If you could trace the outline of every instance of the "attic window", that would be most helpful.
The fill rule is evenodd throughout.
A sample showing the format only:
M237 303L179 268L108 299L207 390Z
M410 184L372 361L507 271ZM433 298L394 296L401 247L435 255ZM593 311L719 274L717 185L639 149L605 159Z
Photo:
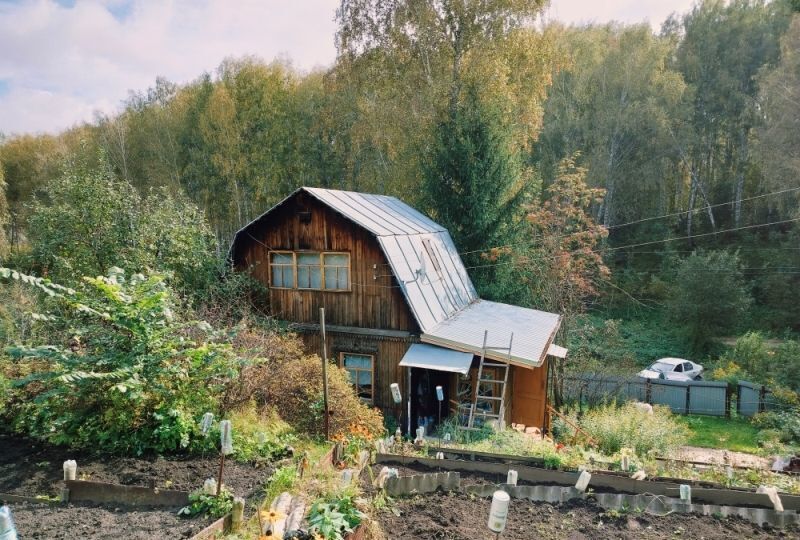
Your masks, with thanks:
M297 213L300 223L304 224L308 224L311 222L312 218L312 213L309 211L299 211L298 214Z

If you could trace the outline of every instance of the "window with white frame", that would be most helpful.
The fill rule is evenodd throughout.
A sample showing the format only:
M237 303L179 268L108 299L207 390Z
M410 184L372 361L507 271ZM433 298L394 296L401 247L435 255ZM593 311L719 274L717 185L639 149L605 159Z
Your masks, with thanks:
M374 400L374 356L361 354L341 352L340 355L340 364L348 373L351 381L358 395L361 400L371 404Z
M274 288L295 288L294 265L294 254L291 252L270 252L270 285Z
M341 252L281 251L270 252L270 285L274 288L292 288L308 290L349 291L351 287L350 276L350 254Z

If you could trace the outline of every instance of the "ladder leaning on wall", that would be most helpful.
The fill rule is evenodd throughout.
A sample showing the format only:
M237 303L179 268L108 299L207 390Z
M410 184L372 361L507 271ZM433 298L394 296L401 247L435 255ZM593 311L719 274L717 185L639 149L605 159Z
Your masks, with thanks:
M473 398L467 424L467 429L475 429L475 418L481 418L484 422L488 419L496 419L499 428L504 427L506 389L511 368L510 364L513 341L513 333L512 333L507 347L487 346L488 330L485 330L482 351L475 385L473 391ZM506 351L506 363L489 361L486 357L487 351ZM485 368L496 368L502 371L502 377L486 378ZM496 414L494 405L499 402ZM479 404L483 406L479 411Z

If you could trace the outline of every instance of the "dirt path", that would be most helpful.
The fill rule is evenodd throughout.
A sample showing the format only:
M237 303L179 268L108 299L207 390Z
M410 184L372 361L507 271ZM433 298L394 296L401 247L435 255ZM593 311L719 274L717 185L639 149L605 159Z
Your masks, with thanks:
M735 452L726 450L705 448L699 447L686 446L680 448L674 455L670 456L676 459L682 460L699 462L718 465L725 465L740 466L770 470L772 460L763 457L741 452Z

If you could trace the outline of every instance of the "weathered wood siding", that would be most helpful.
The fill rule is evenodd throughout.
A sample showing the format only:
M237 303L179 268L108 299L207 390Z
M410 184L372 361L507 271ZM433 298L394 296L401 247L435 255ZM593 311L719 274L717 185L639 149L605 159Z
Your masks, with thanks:
M420 342L415 336L406 339L390 338L375 338L339 333L327 332L327 348L329 358L338 362L340 352L374 355L374 405L386 413L395 414L395 406L391 397L390 385L395 382L399 384L404 397L404 406L407 393L407 371L398 365L403 356L413 342ZM318 332L305 332L299 334L308 352L321 355L322 338Z
M267 216L250 233L250 237L243 239L237 255L239 269L248 269L255 278L269 287L269 252L277 250L297 251L301 250L345 252L350 254L351 274L351 291L339 292L269 288L270 311L278 318L292 322L315 323L319 321L319 307L325 307L327 324L368 328L419 331L416 323L376 239L368 232L305 193L299 193Z

